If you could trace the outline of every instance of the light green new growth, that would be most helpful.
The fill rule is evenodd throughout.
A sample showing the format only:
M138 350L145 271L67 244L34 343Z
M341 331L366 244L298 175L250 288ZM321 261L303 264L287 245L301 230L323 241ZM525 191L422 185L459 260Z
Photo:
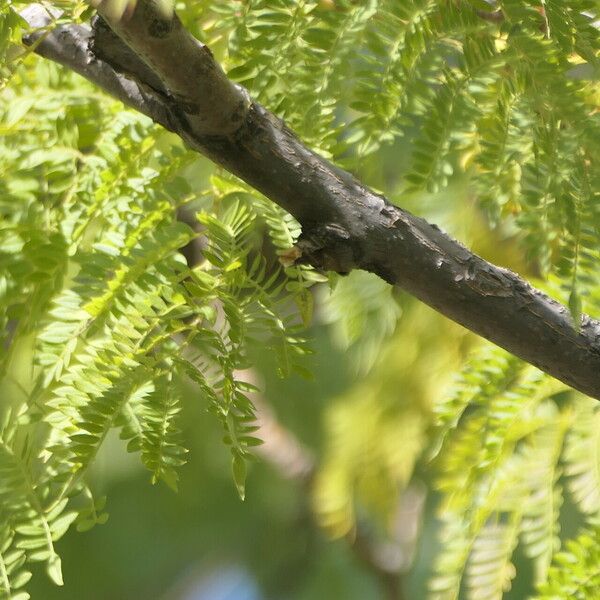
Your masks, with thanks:
M29 562L42 560L52 581L62 584L60 560L53 545L74 522L81 531L106 520L103 499L95 499L85 481L107 436L116 429L150 472L150 480L177 488L177 469L187 460L180 434L178 381L193 380L200 400L219 421L232 454L233 474L240 495L244 496L245 461L256 443L254 409L246 394L253 388L238 377L253 343L268 344L277 355L280 374L303 370L301 357L309 351L301 332L313 314L310 287L324 277L303 266L286 267L261 254L264 231L277 255L291 249L300 232L295 220L232 176L211 167L147 119L134 114L66 70L16 48L24 29L17 13L27 2L0 1L0 384L0 598L26 600ZM398 140L412 149L402 190L441 191L455 174L465 177L492 224L502 223L521 235L531 259L575 317L582 312L600 315L600 115L598 2L592 0L498 1L501 19L487 18L495 8L481 0L300 0L208 1L175 3L183 22L211 47L228 72L317 151L356 171ZM592 526L600 508L600 419L596 405L504 352L485 346L463 370L454 392L434 406L437 481L442 500L443 549L432 570L431 599L498 599L515 576L512 558L517 545L534 561L540 599L600 596L598 532ZM364 302L346 310L353 283L343 283L328 306L328 318L340 324L349 344L368 343L358 363L367 371L400 314L384 285L364 283ZM560 554L560 512L565 494L580 510L588 528ZM425 438L423 416L416 415L408 468L390 459L393 484L404 485ZM93 11L83 2L53 2L66 12L60 21L85 20ZM181 252L190 244L202 258L189 265ZM176 213L194 213L193 226L177 220ZM352 488L342 501L352 504Z

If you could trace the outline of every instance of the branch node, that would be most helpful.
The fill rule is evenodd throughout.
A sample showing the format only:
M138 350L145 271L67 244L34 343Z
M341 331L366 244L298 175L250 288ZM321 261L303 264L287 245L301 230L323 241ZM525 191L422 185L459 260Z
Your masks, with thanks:
M301 254L296 262L300 264L309 264L320 270L333 271L345 275L355 268L357 264L355 253L352 247L352 237L346 229L337 223L327 223L305 228L296 246Z

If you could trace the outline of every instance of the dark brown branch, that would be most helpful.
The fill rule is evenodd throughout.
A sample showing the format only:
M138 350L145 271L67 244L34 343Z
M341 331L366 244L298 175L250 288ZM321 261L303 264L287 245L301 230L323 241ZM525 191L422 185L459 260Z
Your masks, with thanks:
M294 215L304 228L298 247L303 261L322 269L346 273L355 268L374 272L390 283L401 287L445 315L578 390L600 400L600 323L584 315L578 330L573 326L569 311L512 272L488 263L432 225L398 208L307 148L282 121L255 102L244 108L239 126L233 131L227 123L215 124L210 135L206 134L207 123L202 114L190 115L190 106L179 104L178 95L155 90L142 73L131 73L127 87L116 58L114 66L110 57L123 55L124 45L116 35L102 41L102 59L89 49L87 43L90 34L74 27L58 29L39 41L36 51L72 68L183 138L187 144L232 172ZM141 12L149 1L139 0L132 20L120 22L116 28L134 54L151 69L167 90L174 76L180 87L182 74L193 78L198 90L208 89L219 106L213 90L222 88L226 110L232 109L231 98L244 98L235 84L223 80L222 70L205 46L190 44L189 36L177 21L158 45L146 39L158 36ZM174 54L181 34L187 52L197 52L197 71L191 72ZM171 58L152 56L157 47ZM229 117L236 119L240 114L234 110Z
M24 37L24 42L28 45L33 45L36 53L65 66L91 81L128 106L146 115L169 130L175 129L170 112L163 98L150 89L147 93L144 87L94 57L88 49L91 39L91 30L83 26L73 25L56 27L50 32L43 30L53 21L53 15L40 5L32 4L22 10L21 15L36 31Z

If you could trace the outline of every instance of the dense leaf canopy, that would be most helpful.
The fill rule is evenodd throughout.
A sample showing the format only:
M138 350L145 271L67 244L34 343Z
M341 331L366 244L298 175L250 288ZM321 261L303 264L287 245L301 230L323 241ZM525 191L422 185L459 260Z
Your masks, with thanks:
M314 480L314 509L323 527L338 537L353 529L360 509L388 518L419 467L435 474L443 541L430 581L431 598L500 599L514 576L513 559L517 546L533 561L540 599L600 596L600 538L595 524L600 508L600 414L594 402L498 348L479 342L463 365L455 347L462 334L421 319L418 306L397 304L391 287L366 274L330 278L286 259L301 231L295 220L247 185L183 147L180 141L67 70L41 58L19 44L26 27L18 12L27 2L0 2L0 342L0 588L4 599L25 600L30 562L43 561L50 579L62 584L61 562L54 543L74 524L82 531L107 520L103 500L96 498L87 474L113 429L141 459L153 479L175 488L187 451L181 435L181 384L191 384L222 428L238 493L244 498L247 461L258 443L251 386L241 374L256 347L272 351L279 375L307 374L308 332L316 301L319 318L332 324L363 379L331 413L323 457ZM445 220L455 233L530 277L568 307L576 323L582 312L600 316L600 117L598 1L455 0L268 0L176 3L182 22L211 48L230 76L295 130L310 147L386 191L390 200ZM446 349L445 369L461 368L451 390L425 390L433 366L427 348L435 343ZM414 363L393 343L401 316L424 350ZM564 501L578 510L583 531L565 545L560 534ZM64 11L56 22L87 21L93 12L85 2L52 2ZM479 234L463 229L466 210L475 215ZM392 375L405 362L401 395ZM507 237L514 250L499 253ZM527 259L514 259L521 247Z

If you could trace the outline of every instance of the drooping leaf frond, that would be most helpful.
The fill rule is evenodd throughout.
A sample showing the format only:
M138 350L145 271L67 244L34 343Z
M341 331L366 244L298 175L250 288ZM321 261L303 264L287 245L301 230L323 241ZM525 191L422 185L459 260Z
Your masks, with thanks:
M539 587L539 593L535 596L535 600L552 600L556 598L574 597L579 598L595 598L600 592L600 556L598 542L599 536L597 526L581 533L576 539L567 542L565 550L557 554L548 575L548 581Z

